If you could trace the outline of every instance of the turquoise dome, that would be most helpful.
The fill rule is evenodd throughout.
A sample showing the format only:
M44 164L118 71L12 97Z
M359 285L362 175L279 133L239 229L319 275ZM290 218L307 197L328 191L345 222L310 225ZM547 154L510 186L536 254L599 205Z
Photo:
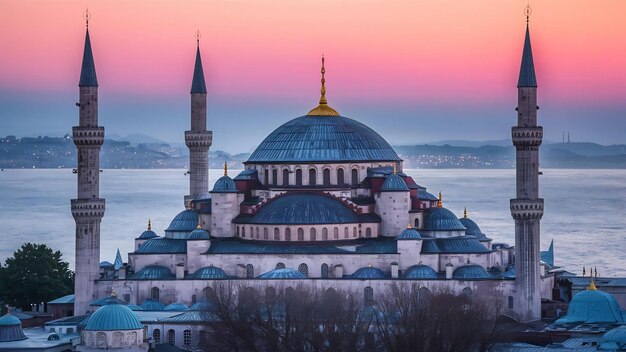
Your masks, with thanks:
M264 273L257 277L260 279L303 279L307 277L305 275L291 268L283 268L281 269L277 269Z
M164 310L165 307L166 306L157 300L150 299L146 299L140 306L141 309L145 311L160 311Z
M352 161L350 162L393 161L402 161L391 146L377 133L365 125L355 120L341 116L302 116L289 121L279 127L266 137L251 155L245 164L256 163L303 163Z
M192 240L206 240L210 239L209 232L201 228L197 228L191 232L187 238L187 239Z
M414 265L408 268L404 271L404 279L437 279L437 272L429 266L420 264Z
M458 218L461 223L466 229L466 235L474 236L478 239L485 239L486 235L482 232L480 228L474 221L469 218L464 217L462 218Z
M127 307L132 310L135 311L139 311L143 310L140 306L133 304L128 304Z
M149 239L154 238L159 236L154 232L155 231L150 230L147 230L143 232L137 239Z
M225 175L225 176L220 177L215 183L211 192L212 193L236 193L237 191L236 185L235 183L229 176Z
M624 325L610 330L603 335L599 342L599 350L620 350L626 348L626 326Z
M138 272L134 274L131 278L135 280L161 280L174 279L174 276L168 268L162 266L156 265L151 265L143 268Z
M411 227L404 230L396 237L399 240L420 240L421 238L421 234L415 229Z
M179 302L174 302L176 303L172 303L164 307L163 311L186 311L190 309L184 304Z
M381 270L377 268L371 267L362 267L349 276L349 278L354 279L382 279L387 277L387 275Z
M197 270L187 278L192 279L224 279L228 278L225 272L221 268L210 266L206 266L208 267L203 267Z
M3 315L5 316L0 317L0 326L10 326L21 325L21 321L16 317L12 315L8 314Z
M445 208L434 207L432 208L428 208L425 213L424 226L424 230L429 231L465 231L466 229L456 216L449 210Z
M398 175L394 173L386 177L381 187L380 192L408 192L409 190L403 178Z
M193 303L189 309L189 310L196 311L210 311L214 309L214 308L213 304L205 300L204 300Z
M453 273L453 278L460 280L484 279L488 279L492 278L490 274L481 266L477 265L467 265L456 268Z
M174 232L183 231L193 231L196 227L198 223L198 214L193 210L187 209L177 214L171 222L169 226L165 231L170 231Z
M6 342L23 340L27 338L23 332L20 320L16 317L9 314L0 317L0 342ZM0 343L0 349L2 346Z
M574 296L569 305L566 316L557 320L556 323L625 323L624 316L617 301L611 294L594 289L589 289L578 293Z
M101 331L124 330L136 330L143 329L143 326L134 312L124 305L118 304L108 304L110 305L105 305L98 309L89 317L84 330L91 331Z

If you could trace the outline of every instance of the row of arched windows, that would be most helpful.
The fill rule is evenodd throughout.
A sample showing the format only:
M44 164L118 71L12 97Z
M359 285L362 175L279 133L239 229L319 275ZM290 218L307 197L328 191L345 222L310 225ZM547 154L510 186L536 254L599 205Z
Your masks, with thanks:
M174 329L169 329L167 333L167 343L171 345L175 345L176 333ZM191 346L191 330L187 329L183 331L183 342L185 346ZM161 343L161 333L160 329L154 329L152 332L152 337L157 345Z
M321 273L320 278L329 278L329 265L324 262L321 266ZM298 271L307 277L309 277L309 269L307 263L301 263L298 267ZM251 264L246 264L246 278L255 278L254 266ZM279 262L275 265L275 269L282 269L286 268L286 264Z
M308 232L309 234L307 239L305 239L305 230L302 228L297 228L296 233L296 238L293 238L291 228L284 228L284 238L281 238L281 231L279 227L274 227L270 238L270 228L266 227L262 227L262 236L261 233L261 228L250 226L248 233L246 230L246 226L238 226L235 227L237 236L244 238L253 238L267 240L282 241L280 240L291 241L295 240L300 241L317 241L318 239L317 229L314 227L309 228ZM332 230L332 240L355 238L359 238L359 231L355 225L351 229L346 225L341 231L339 227L334 227ZM329 229L325 227L322 228L320 240L325 241L329 240ZM372 237L372 227L366 227L365 232L365 237Z
M337 179L336 186L344 186L348 185L345 178L345 173L343 168L337 168L336 173ZM324 168L322 172L322 186L331 186L331 168ZM311 167L308 171L308 185L313 186L317 185L317 169ZM282 171L282 183L279 185L286 186L290 186L290 170L285 167ZM295 170L295 186L303 186L303 170L299 168ZM358 168L351 168L351 174L350 185L356 185L359 183ZM279 186L278 173L278 169L274 168L272 170L271 186ZM264 175L266 184L270 185L269 170L265 169Z

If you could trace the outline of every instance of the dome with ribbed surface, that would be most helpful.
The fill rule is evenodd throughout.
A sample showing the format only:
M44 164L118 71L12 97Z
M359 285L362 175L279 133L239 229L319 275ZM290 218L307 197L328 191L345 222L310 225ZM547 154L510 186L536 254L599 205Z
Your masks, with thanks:
M409 190L403 178L396 174L392 174L387 176L384 181L380 189L381 192L408 192Z
M189 306L188 308L185 304L178 302L174 302L176 303L172 303L164 307L164 311L185 311L189 310Z
M203 267L197 270L188 277L191 279L224 279L228 278L225 272L221 268L210 266L206 266L208 267Z
M8 313L0 318L0 342L6 342L23 340L27 338L23 332L21 322L18 318ZM0 344L0 348L2 347Z
M414 265L408 268L404 271L404 279L437 279L437 272L429 266L420 264Z
M103 306L97 310L89 317L84 330L91 331L104 331L127 330L136 330L143 329L143 326L134 312L126 306L119 304L110 304Z
M396 238L399 240L419 240L421 239L421 235L415 228L411 227L402 231Z
M486 238L486 235L482 232L480 228L474 221L469 218L464 217L459 219L459 220L464 227L466 227L466 235L474 236L478 239L482 239Z
M137 239L149 239L154 238L159 236L154 232L155 231L150 230L147 230L143 232Z
M195 311L210 311L214 309L214 305L211 303L205 300L201 300L191 305L190 309L188 310Z
M196 227L198 223L198 214L193 210L187 209L177 214L171 222L169 226L165 231L193 231Z
M573 297L568 307L567 315L557 320L556 323L586 323L590 324L597 323L625 323L625 318L614 296L606 292L594 289L588 289L577 294Z
M482 266L476 265L466 265L458 268L453 272L453 278L461 280L472 279L488 279L492 276Z
M132 279L137 280L162 280L173 279L174 276L169 269L163 266L155 265L151 265L143 268L132 276Z
M260 279L305 279L306 277L305 275L291 268L282 268L281 269L277 269L264 273L257 277Z
M206 240L210 239L209 232L201 228L197 228L191 232L187 238L187 239L192 240Z
M429 231L465 231L466 229L453 212L445 208L434 207L432 208L428 208L425 213L424 226L424 230Z
M381 270L377 268L371 267L362 267L349 276L349 278L354 279L382 279L387 277L387 275Z
M164 310L165 306L165 305L157 300L151 299L146 299L140 306L141 309L147 311L160 311Z
M302 116L287 122L279 127L266 137L251 155L246 163L272 163L335 162L350 161L354 162L389 161L402 161L391 146L375 131L363 124L355 120L341 116Z
M626 349L626 325L623 325L616 328L610 330L604 334L600 340L599 345L599 350L609 350L607 351Z
M211 192L212 193L236 193L237 191L236 185L235 183L229 176L225 175L225 176L220 177L215 183Z

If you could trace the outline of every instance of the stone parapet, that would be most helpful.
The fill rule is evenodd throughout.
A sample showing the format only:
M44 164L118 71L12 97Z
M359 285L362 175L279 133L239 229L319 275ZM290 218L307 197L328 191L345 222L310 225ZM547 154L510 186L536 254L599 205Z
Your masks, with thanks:
M528 199L523 199L517 198L510 200L510 208L512 216L515 220L538 220L542 218L544 209L544 201L542 198Z
M513 145L517 147L536 147L541 145L543 136L543 129L540 125L536 127L512 127L512 137Z
M208 150L212 143L212 131L185 131L185 142L187 147L191 148L200 149L204 149Z
M98 147L102 145L104 141L104 127L88 127L76 126L72 128L73 140L74 144L78 147L85 146L90 147Z
M71 199L71 207L72 215L75 219L82 218L101 218L104 216L105 208L105 199L101 198L95 198L91 199Z

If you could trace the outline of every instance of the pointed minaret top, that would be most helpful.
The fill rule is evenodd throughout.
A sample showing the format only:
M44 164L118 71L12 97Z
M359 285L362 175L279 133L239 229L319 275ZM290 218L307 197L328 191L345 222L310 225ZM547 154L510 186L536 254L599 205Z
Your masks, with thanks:
M534 66L529 29L529 18L532 11L531 10L530 6L526 6L525 12L527 20L527 24L525 38L520 71L517 87L537 87L537 84Z
M199 41L200 35L198 31L196 34L197 48L195 64L192 82L191 93L202 93L206 94L207 93L202 64L200 52L199 47Z
M79 87L85 87L92 86L97 87L98 85L94 61L93 57L88 28L89 14L87 10L85 13L86 27L87 25L83 57L80 78L79 83Z

